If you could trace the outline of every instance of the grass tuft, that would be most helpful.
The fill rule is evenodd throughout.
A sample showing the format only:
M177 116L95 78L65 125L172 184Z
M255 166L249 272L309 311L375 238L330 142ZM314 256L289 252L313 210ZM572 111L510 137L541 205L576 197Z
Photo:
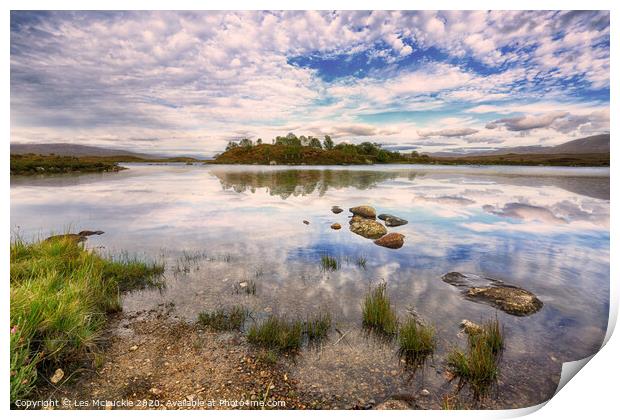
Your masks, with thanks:
M240 331L243 327L248 315L247 310L241 306L234 306L233 308L227 309L220 308L213 311L203 311L198 316L198 323L203 326L211 328L216 331L230 331L235 330Z
M163 273L163 265L145 263L125 256L110 260L86 249L74 241L60 238L55 240L32 243L27 243L15 238L10 245L10 295L11 351L10 394L12 402L27 397L36 385L38 371L48 365L70 363L94 347L95 340L106 321L106 313L120 309L120 291L159 283L155 280Z
M482 332L468 336L468 349L467 354L460 350L454 350L449 353L447 359L448 366L452 373L464 383L468 383L474 393L474 398L479 399L488 393L488 390L496 379L499 372L498 364L500 355L504 345L503 332L497 319L485 323L482 327Z
M303 325L302 321L292 321L272 315L260 324L251 326L248 332L248 339L250 343L283 352L288 351L294 351L299 349L302 341Z
M256 283L252 280L247 280L245 281L240 283L234 286L234 293L239 294L244 293L248 295L256 295L257 287Z
M387 295L385 283L381 283L367 294L364 300L362 308L363 326L368 329L387 335L393 335L397 333L398 325L398 319L391 305L390 299Z
M308 317L305 323L305 327L304 331L307 336L309 341L319 341L325 339L331 326L332 322L331 314L328 312L322 312L319 314L314 316Z
M325 271L336 271L340 268L340 264L338 260L337 259L326 254L321 257L321 266L324 272Z
M367 260L367 258L363 256L361 256L356 259L356 265L360 268L366 270Z
M405 359L406 363L417 366L435 351L435 332L433 327L425 325L412 317L400 326L398 339L399 345L399 357Z

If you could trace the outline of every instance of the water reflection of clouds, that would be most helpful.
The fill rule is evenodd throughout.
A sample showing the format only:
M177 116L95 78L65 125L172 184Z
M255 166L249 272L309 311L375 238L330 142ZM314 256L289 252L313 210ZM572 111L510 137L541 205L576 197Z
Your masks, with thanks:
M386 279L399 314L406 315L405 309L413 305L422 316L434 321L440 333L455 336L461 318L481 320L496 313L487 306L466 301L439 277L447 271L465 271L489 275L532 290L546 303L542 310L525 321L500 314L510 338L519 338L507 352L508 361L536 346L577 358L585 356L601 341L607 317L609 281L609 200L604 195L610 179L579 177L579 170L558 169L558 173L572 178L541 176L527 176L528 170L511 176L490 171L436 170L388 169L331 169L328 173L315 168L306 173L284 168L135 167L122 176L85 177L88 182L43 180L14 182L11 189L11 224L22 226L24 233L60 231L71 223L75 229L102 229L107 234L89 239L88 244L156 255L165 247L174 257L182 250L206 250L211 257L230 253L233 263L209 262L197 272L176 280L172 278L163 296L148 290L127 297L127 305L134 307L169 298L187 316L193 316L207 304L219 305L240 299L231 293L231 283L252 277L259 268L265 273L258 281L260 297L243 297L259 311L267 305L285 313L307 313L327 304L342 322L358 322L361 297L370 283ZM405 246L399 250L384 249L348 231L348 211L335 215L330 212L332 204L346 208L367 202L380 211L409 219L409 224L391 230L405 234ZM343 262L342 270L322 274L319 261L323 252L338 256ZM354 262L360 255L367 259L367 270L359 269ZM337 221L344 227L339 231L330 230L330 224ZM578 193L595 189L597 194Z

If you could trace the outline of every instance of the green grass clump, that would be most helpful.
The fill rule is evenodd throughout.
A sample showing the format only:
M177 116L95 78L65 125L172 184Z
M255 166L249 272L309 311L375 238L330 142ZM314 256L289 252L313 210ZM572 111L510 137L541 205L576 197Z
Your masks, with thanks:
M360 268L365 270L366 269L367 261L366 257L361 256L356 259L356 265Z
M491 350L494 354L498 355L502 350L504 346L504 341L503 332L499 322L496 317L496 319L486 322L482 327L482 331L481 335L486 344Z
M331 315L329 312L323 312L319 314L306 319L304 332L307 336L309 341L317 341L322 340L326 338L332 322Z
M448 366L454 375L460 379L461 383L465 383L469 384L473 392L475 398L479 399L487 393L490 387L496 379L499 372L498 364L500 355L504 345L503 333L497 319L484 324L480 333L468 336L468 349L467 354L460 350L454 350L449 353L447 360Z
M418 365L424 361L428 356L432 354L435 348L435 332L433 327L425 325L414 318L410 318L400 327L398 339L399 345L399 356L405 359L406 363Z
M136 260L107 260L93 252L85 250L81 245L72 240L60 239L29 244L17 239L12 241L10 248L10 289L11 356L10 393L12 402L27 396L36 384L38 371L45 366L63 364L81 357L93 344L106 320L106 313L120 309L120 291L138 285L148 284L163 271L163 266L140 262Z
M199 314L198 319L198 323L203 326L212 328L217 331L225 331L240 330L242 329L248 315L247 310L240 306L234 306L233 308L227 309L220 308L213 311L204 311Z
M398 320L396 315L391 306L390 300L387 295L385 283L381 283L367 294L364 300L362 308L363 326L369 329L388 335L393 335L397 333L398 325Z
M260 324L251 326L248 332L248 339L250 343L273 349L279 351L291 351L298 350L302 344L303 324L301 321L292 321L272 315Z
M108 279L118 284L120 291L126 291L140 289L148 287L163 287L162 276L164 272L164 264L146 264L138 259L127 254L122 254L121 256L115 257L111 257L103 267L103 276Z
M338 260L335 258L328 255L323 255L321 258L321 266L324 271L336 271L340 268L340 264Z

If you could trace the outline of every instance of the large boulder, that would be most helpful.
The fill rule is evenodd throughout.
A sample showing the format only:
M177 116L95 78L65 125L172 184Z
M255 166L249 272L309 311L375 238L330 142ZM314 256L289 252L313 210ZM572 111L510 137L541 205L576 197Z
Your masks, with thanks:
M378 239L387 234L387 229L383 225L378 222L374 220L355 215L352 218L350 222L350 229L352 232L369 239Z
M404 225L408 223L408 221L399 217L388 214L381 214L377 217L384 221L385 225L389 227L394 227Z
M543 302L538 299L536 295L529 291L512 285L507 284L500 280L480 276L473 274L464 274L456 272L451 272L442 276L442 280L460 289L467 299L489 304L509 314L519 316L527 316L537 312L542 308Z
M376 212L374 208L370 206L366 205L362 205L362 206L353 207L348 210L354 215L364 217L362 218L375 219L376 217Z
M375 244L381 246L393 249L398 249L402 247L404 243L404 235L397 233L390 233L374 241Z

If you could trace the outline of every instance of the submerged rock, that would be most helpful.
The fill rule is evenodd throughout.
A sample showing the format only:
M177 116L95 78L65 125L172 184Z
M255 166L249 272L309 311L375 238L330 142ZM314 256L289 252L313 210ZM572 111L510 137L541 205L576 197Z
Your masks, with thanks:
M343 210L343 209L338 206L332 206L331 210L334 214L338 214L344 211Z
M381 224L374 220L355 215L350 222L350 229L352 232L369 239L378 239L387 234L387 229Z
M381 214L377 217L384 221L386 226L390 227L394 227L404 225L408 223L408 221L399 217L388 214Z
M398 249L402 247L404 243L404 235L397 233L390 233L378 239L373 242L377 245L393 249Z
M333 223L330 227L332 228L330 229L337 230L341 229L341 225L338 223Z
M303 223L307 225L311 224L310 223L309 221L305 220L303 220Z
M53 235L45 239L45 242L60 240L67 240L74 241L78 243L86 240L88 236L105 234L101 230L95 231L84 230L76 234L70 233L69 234Z
M456 272L450 272L441 277L443 281L461 289L464 295L471 300L487 303L509 314L519 316L526 316L535 313L541 309L544 304L533 293L522 288L506 284L500 280L483 277L472 274L464 274Z
M505 286L480 287L482 288L472 287L466 293L467 297L477 300L483 300L488 302L499 309L507 313L518 316L525 316L533 314L542 308L543 304L533 293L515 286Z
M376 212L374 208L370 206L366 205L362 205L362 206L353 207L348 210L355 215L363 217L363 218L374 219L376 218Z

